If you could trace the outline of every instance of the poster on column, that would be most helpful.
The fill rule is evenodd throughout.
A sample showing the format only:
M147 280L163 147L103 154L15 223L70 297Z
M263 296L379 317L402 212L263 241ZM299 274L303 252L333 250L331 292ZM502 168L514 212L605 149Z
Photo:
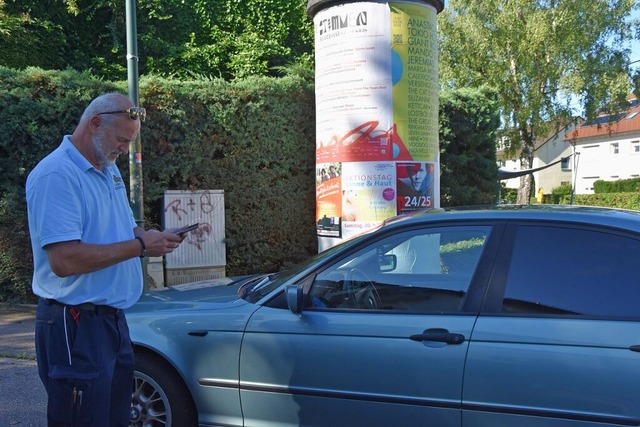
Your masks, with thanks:
M316 163L322 163L334 161L348 162L392 160L390 133L392 116L391 61L389 54L389 8L386 4L362 2L347 4L329 8L316 14L314 21L316 44Z
M350 162L342 164L341 191L342 200L341 205L342 237L346 239L378 225L386 219L395 215L396 194L395 190L396 172L394 162Z
M394 159L398 161L409 160L438 161L439 144L438 127L438 100L439 94L438 71L437 11L431 6L407 3L391 3L391 48L393 87Z
M434 203L436 167L435 163L423 162L396 162L397 192L397 213L402 214L419 210L431 209Z
M329 237L342 237L341 224L341 206L342 194L341 181L340 177L342 173L341 168L341 163L337 162L316 165L316 221L317 235Z
M433 5L420 2L348 2L344 4L333 4L314 15L316 78L316 211L319 250L323 250L377 225L396 214L439 207L438 87L437 12ZM339 176L331 177L328 172L331 164L340 170ZM368 179L377 173L384 173L385 179Z

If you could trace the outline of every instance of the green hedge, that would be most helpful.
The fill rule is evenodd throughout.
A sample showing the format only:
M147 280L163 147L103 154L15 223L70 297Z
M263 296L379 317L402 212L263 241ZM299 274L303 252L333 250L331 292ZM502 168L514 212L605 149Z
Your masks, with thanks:
M192 190L223 189L225 194L226 274L233 275L282 270L316 253L315 208L315 99L313 84L299 77L290 76L282 78L254 78L233 82L210 80L179 81L154 77L143 77L140 82L140 101L149 113L141 131L144 210L147 229L161 226L163 209L162 198L165 190ZM87 74L70 71L45 71L35 68L19 71L0 67L0 198L0 301L33 302L31 288L32 263L24 194L25 178L38 161L58 146L63 135L72 133L82 112L91 99L102 93L112 91L127 92L127 82L106 82ZM440 136L442 162L441 197L443 206L493 202L497 192L495 149L490 142L498 124L494 94L485 89L445 93L440 100ZM128 184L129 176L128 158L121 158L118 164Z
M593 194L580 194L574 195L573 204L577 205L598 206L634 210L640 210L640 192L638 191L639 179L634 178L625 180L613 181L597 181L594 185L594 189L597 187L600 191ZM543 203L548 204L570 204L571 200L571 192L572 188L570 184L564 184L553 189L551 194L545 194Z
M598 180L594 182L594 191L596 194L611 193L617 193L636 192L640 191L640 178L632 178L630 179L625 179L613 181L608 181Z
M632 210L640 210L640 193L610 193L606 194L574 195L574 204L577 205L598 206ZM558 202L562 204L570 204L570 195L565 195L560 198Z
M140 103L148 109L148 117L141 130L143 159L142 168L145 216L147 228L158 227L162 219L162 196L165 190L223 189L225 193L227 275L281 270L317 252L314 220L315 202L315 99L312 85L295 77L280 78L256 78L234 83L215 80L179 82L158 78L143 78L140 82ZM126 82L111 83L71 71L53 72L33 68L22 72L0 67L0 183L0 301L33 301L30 289L32 262L24 196L24 185L29 172L39 160L59 145L63 135L72 133L84 108L95 96L108 91L128 92ZM129 174L128 158L119 160L119 165L127 183Z

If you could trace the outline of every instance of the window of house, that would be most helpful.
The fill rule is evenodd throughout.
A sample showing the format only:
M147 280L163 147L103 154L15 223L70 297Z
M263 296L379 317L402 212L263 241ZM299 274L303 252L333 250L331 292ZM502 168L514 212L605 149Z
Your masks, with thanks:
M616 155L620 154L619 153L619 143L614 143L610 144L610 150L611 154Z
M561 169L564 170L571 170L571 165L570 161L571 157L565 157L567 158L562 158L561 165Z
M630 146L631 144L631 154L640 154L640 140L634 140L636 141L631 141Z

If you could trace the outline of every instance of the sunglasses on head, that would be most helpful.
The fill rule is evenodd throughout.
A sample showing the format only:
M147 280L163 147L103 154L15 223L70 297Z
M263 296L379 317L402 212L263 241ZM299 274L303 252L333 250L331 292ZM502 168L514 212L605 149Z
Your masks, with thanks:
M97 115L109 114L113 114L128 113L129 119L134 120L138 119L142 122L144 122L146 118L146 109L141 107L130 107L129 109L123 110L112 111L99 113Z

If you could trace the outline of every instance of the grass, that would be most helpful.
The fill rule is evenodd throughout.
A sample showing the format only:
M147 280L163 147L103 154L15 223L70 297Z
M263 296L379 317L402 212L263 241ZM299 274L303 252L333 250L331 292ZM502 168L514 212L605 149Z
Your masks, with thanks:
M10 353L12 354L6 353L0 353L0 358L16 359L23 360L31 360L35 361L36 360L35 356L29 354L23 353L16 354Z

